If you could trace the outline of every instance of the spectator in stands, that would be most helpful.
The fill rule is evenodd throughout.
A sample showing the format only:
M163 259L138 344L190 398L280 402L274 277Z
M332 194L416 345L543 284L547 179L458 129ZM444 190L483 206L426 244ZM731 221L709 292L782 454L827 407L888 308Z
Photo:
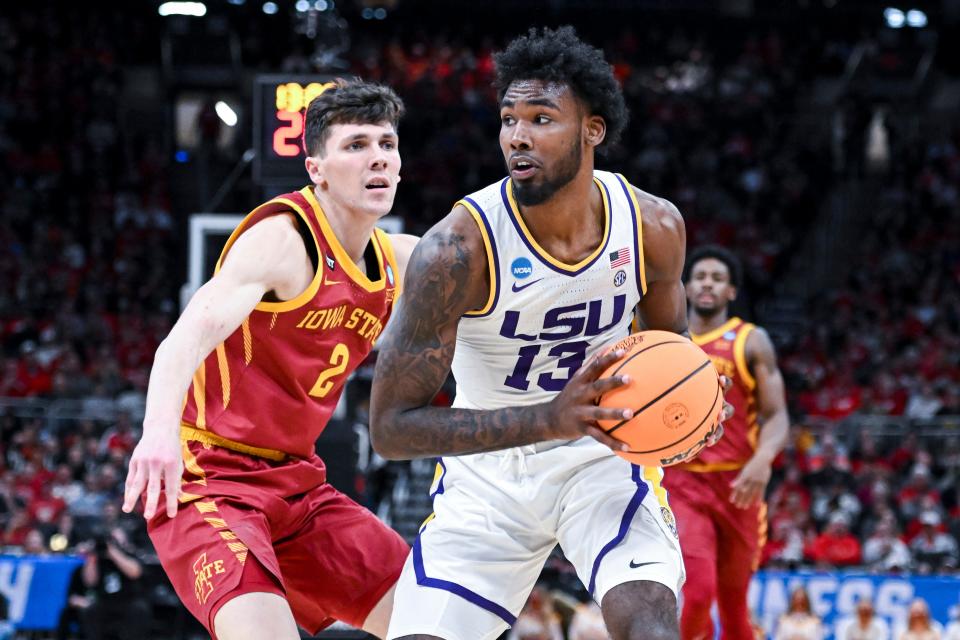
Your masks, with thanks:
M861 560L861 548L858 539L849 532L850 523L849 518L844 512L837 511L830 515L828 523L822 534L816 537L807 550L807 556L821 568L836 568L852 566L859 564Z
M934 387L931 383L927 382L920 385L910 396L905 409L905 416L912 418L920 418L924 419L936 416L943 404L939 395L935 392Z
M600 607L595 601L591 599L577 607L570 624L567 634L568 640L609 640L610 637L605 624Z
M912 563L911 554L905 543L896 534L896 522L891 513L890 517L882 519L877 525L873 534L868 539L863 548L863 561L866 566L878 572L895 572L908 570Z
M940 503L940 494L931 484L931 471L928 465L922 462L917 462L911 469L909 480L897 496L898 509L902 517L909 519L917 517L921 511L921 500L926 497L936 503Z
M844 618L837 623L836 640L890 640L890 629L885 620L876 616L870 599L864 598L857 603L855 615Z
M960 640L960 616L955 616L946 627L943 637L943 640Z
M861 513L862 507L860 501L852 491L850 484L837 479L831 484L827 490L818 490L813 501L812 512L815 520L819 522L825 522L832 513L840 512L847 516L849 522L855 522Z
M7 522L7 525L3 535L3 544L6 546L22 546L24 543L28 534L33 528L28 515L25 509L20 508L15 510Z
M957 541L948 533L938 530L942 523L940 516L937 511L924 511L919 518L922 528L920 532L910 543L910 547L917 570L922 573L939 573L955 569L958 561L958 548Z
M508 640L560 640L564 638L559 616L555 613L552 598L547 590L542 585L536 585L532 591L528 600L509 633Z
M911 602L908 612L908 619L906 628L897 636L897 640L941 640L942 634L942 625L930 617L929 608L925 600L918 598Z
M792 519L782 518L773 521L772 528L773 532L762 552L762 565L773 568L798 568L804 561L804 539L802 531Z
M143 569L135 550L129 544L124 530L115 528L79 545L77 549L84 557L84 563L75 573L68 598L68 608L61 622L61 635L65 632L66 626L73 615L79 618L86 640L145 638L150 618L150 608L140 581Z
M791 592L790 605L787 613L780 617L773 640L824 640L824 630L821 620L812 612L808 595L803 587L798 586Z
M31 528L25 537L23 544L23 553L27 555L36 556L40 556L47 555L49 551L45 541L44 536L40 529L36 528Z

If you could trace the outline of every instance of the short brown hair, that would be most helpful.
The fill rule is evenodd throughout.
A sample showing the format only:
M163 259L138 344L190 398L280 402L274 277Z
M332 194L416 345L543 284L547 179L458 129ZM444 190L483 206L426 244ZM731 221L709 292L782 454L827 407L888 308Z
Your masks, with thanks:
M404 112L403 102L393 90L386 86L357 79L348 80L337 79L332 86L311 101L307 109L303 141L305 152L309 155L317 155L321 153L328 138L330 127L336 124L377 124L388 122L396 129Z

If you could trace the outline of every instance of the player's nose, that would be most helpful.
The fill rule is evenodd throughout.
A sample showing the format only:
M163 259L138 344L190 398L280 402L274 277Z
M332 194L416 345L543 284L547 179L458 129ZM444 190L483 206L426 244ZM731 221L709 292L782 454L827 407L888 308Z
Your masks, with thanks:
M527 128L522 122L518 122L513 128L510 141L511 148L516 150L532 148L532 139Z
M370 168L374 170L382 170L387 168L389 161L387 153L382 148L377 148L370 159Z

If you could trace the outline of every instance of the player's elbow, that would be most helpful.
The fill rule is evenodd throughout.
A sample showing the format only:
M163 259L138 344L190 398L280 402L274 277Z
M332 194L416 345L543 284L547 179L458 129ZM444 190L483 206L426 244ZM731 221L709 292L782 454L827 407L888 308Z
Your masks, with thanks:
M396 411L379 411L374 404L371 408L369 431L371 446L376 453L387 460L401 460L406 458L399 444L395 429L391 427L396 424Z

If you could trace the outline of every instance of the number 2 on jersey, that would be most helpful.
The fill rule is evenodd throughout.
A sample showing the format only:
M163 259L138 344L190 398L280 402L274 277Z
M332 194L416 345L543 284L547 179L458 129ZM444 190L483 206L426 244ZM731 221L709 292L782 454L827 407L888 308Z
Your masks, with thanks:
M322 398L326 397L335 385L333 378L341 374L346 370L349 360L349 350L346 345L342 343L338 343L334 348L330 358L330 366L321 372L313 386L309 391L309 395L315 397Z

